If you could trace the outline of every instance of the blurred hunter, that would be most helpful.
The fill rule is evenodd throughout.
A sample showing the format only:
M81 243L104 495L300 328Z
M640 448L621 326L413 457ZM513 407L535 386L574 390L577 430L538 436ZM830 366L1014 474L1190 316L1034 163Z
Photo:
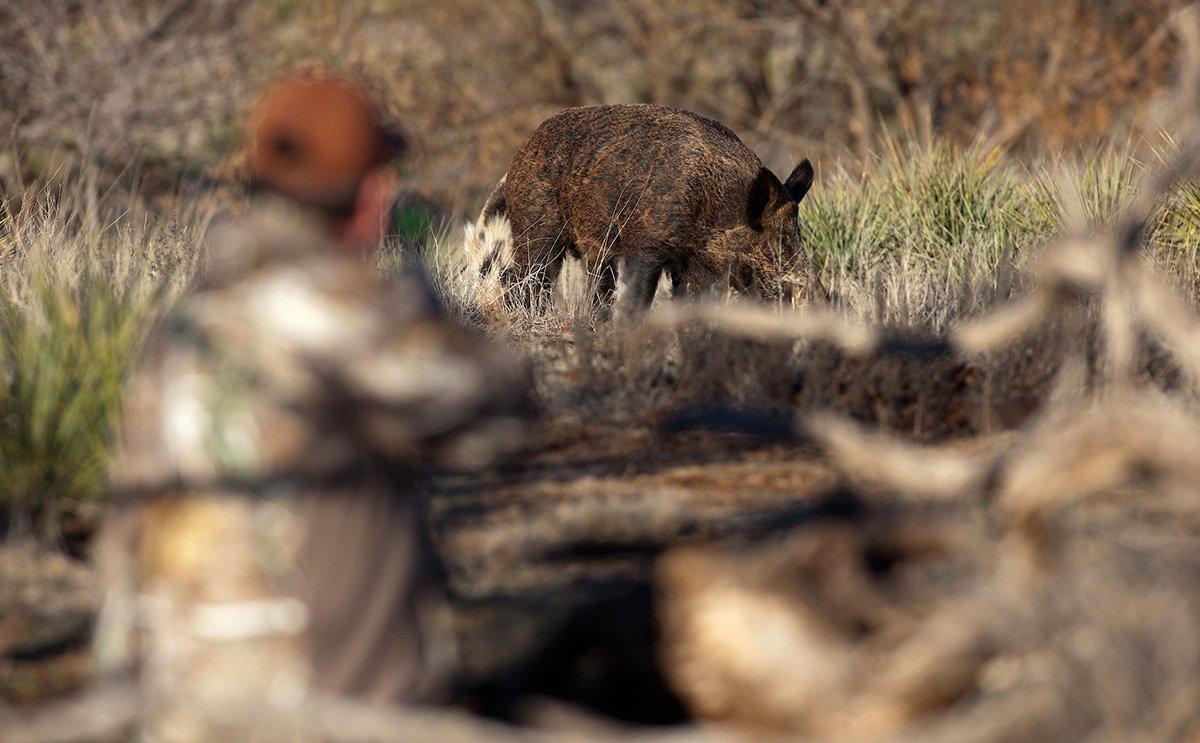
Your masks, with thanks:
M98 663L108 672L134 671L149 704L175 709L158 721L160 735L187 737L197 717L250 707L293 708L316 692L378 704L439 702L450 691L456 658L442 597L440 573L412 487L426 465L474 466L490 463L522 440L529 409L527 378L506 354L459 327L440 312L435 296L416 272L384 280L364 260L381 235L396 181L385 163L401 152L403 140L386 130L372 101L348 80L300 77L269 88L251 119L247 137L252 209L211 238L204 282L169 318L128 387L125 425L111 479L122 503L105 528L99 554L109 589L97 641Z

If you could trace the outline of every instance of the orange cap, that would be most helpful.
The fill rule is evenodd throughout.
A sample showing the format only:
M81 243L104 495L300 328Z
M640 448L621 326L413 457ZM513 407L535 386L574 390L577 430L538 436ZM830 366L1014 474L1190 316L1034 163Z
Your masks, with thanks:
M267 89L250 119L247 139L249 175L253 186L273 191L306 205L319 208L334 214L347 214L353 209L358 188L366 174L403 150L403 139L385 128L379 110L363 88L348 79L333 77L294 77L276 83Z

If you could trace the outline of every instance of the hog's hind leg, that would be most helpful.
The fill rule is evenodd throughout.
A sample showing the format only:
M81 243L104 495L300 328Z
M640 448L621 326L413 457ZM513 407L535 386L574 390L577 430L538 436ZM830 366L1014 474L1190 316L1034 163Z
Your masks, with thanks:
M618 261L609 257L601 262L595 277L595 287L593 297L593 305L596 309L601 320L608 320L612 314L614 297L616 293L618 280Z
M653 301L662 269L662 265L657 262L640 259L622 259L618 272L618 281L615 318L622 321L636 317L649 308Z

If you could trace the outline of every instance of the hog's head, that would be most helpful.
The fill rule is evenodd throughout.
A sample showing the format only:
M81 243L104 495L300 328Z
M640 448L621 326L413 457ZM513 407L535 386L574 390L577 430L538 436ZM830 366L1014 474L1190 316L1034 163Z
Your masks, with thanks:
M770 170L762 168L751 187L747 201L745 243L737 253L731 265L730 275L733 286L741 292L756 294L766 299L790 301L794 294L821 295L824 291L818 286L811 260L800 243L798 207L814 182L814 169L809 160L804 159L782 184Z

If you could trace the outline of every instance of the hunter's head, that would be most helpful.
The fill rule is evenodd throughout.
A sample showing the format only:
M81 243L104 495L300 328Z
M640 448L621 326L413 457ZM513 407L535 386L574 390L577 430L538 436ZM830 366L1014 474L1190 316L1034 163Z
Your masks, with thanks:
M247 134L247 162L252 189L276 194L320 216L332 237L348 247L365 248L380 240L398 183L387 163L404 151L404 140L385 126L379 107L363 87L348 79L331 76L308 76L283 79L267 88L251 116Z

